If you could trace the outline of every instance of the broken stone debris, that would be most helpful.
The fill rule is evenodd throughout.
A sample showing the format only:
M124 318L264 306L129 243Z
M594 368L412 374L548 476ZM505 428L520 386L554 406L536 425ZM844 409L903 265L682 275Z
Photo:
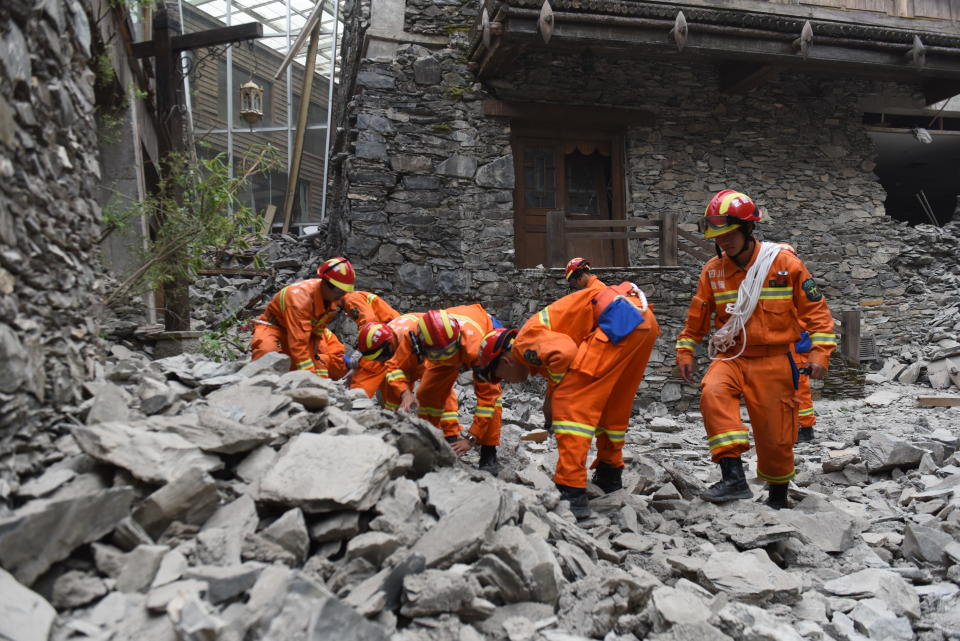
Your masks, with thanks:
M523 429L507 421L500 450L506 471L496 480L475 470L475 453L459 464L435 430L419 420L371 409L335 384L321 383L268 362L244 376L193 357L152 362L151 371L189 389L176 389L177 414L148 416L135 401L124 419L77 426L77 440L53 466L12 489L0 525L0 561L22 587L59 610L54 635L172 638L274 639L312 634L331 639L598 639L773 638L896 639L940 629L960 614L956 497L960 468L948 410L903 409L910 397L894 385L889 406L859 403L851 421L850 404L818 404L820 442L799 450L793 509L774 513L756 501L716 507L696 499L696 490L714 474L704 455L702 425L697 415L666 416L660 406L639 414L628 437L624 491L593 498L594 516L578 524L564 507L550 481L555 445L520 441ZM64 544L30 558L21 538L56 520L73 533L86 519L64 517L97 504L105 522L61 540ZM535 414L537 400L526 390L507 390L505 415ZM132 367L118 386L133 398L145 387ZM285 391L319 389L326 403L299 403ZM231 411L229 401L258 388L242 411ZM671 449L649 449L665 437L673 439ZM890 424L895 411L898 429L876 430L876 423ZM121 433L133 440L108 451ZM38 519L18 540L10 536ZM826 460L846 459L828 470Z

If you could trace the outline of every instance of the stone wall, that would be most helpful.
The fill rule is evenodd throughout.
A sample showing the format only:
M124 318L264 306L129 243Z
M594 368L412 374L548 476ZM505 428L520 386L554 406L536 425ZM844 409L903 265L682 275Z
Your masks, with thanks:
M41 429L57 418L58 409L77 401L98 330L91 315L99 288L95 273L100 211L93 197L100 174L97 156L96 125L93 118L94 90L90 64L91 24L80 2L32 2L25 0L5 0L0 6L0 364L0 470L23 465L16 453L25 444L38 448L52 437Z

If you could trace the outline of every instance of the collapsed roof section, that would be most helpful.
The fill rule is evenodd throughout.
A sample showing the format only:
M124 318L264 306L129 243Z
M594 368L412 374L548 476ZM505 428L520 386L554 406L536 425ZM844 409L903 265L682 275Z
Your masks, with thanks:
M924 0L915 4L912 17L891 16L877 10L836 8L838 0L811 0L798 6L749 0L731 0L722 6L707 0L688 0L681 2L618 0L485 0L472 32L470 57L475 73L484 81L503 75L517 58L532 50L579 50L589 47L597 55L654 61L692 61L720 63L726 86L733 91L747 91L783 69L906 81L921 80L928 105L960 93L960 8L946 0ZM869 2L847 3L859 7L872 6Z

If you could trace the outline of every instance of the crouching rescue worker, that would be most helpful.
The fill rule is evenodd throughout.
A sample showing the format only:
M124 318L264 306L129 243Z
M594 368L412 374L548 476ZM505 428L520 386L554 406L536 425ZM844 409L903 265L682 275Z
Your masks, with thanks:
M496 451L500 441L502 406L500 385L474 378L473 383L476 401L472 424L469 429L461 432L455 402L451 412L449 402L455 381L461 372L476 367L478 360L480 343L483 336L494 329L495 321L480 304L428 311L418 323L417 348L427 362L416 396L418 415L441 429L454 451L461 456L475 446L480 446L479 469L495 475L501 471ZM400 404L402 410L408 407L406 400Z
M716 194L709 203L701 223L705 238L716 241L717 257L710 259L702 270L683 330L676 343L677 363L684 381L695 382L695 348L709 331L712 319L718 329L707 345L712 361L701 383L701 410L713 461L720 464L722 479L701 493L703 500L721 502L752 497L740 457L750 446L748 429L740 419L739 398L743 397L751 420L757 452L757 476L769 484L768 504L775 509L786 508L788 483L795 476L793 447L797 436L797 395L799 372L791 354L791 346L799 340L802 327L810 331L812 343L808 364L810 378L820 379L827 370L830 355L836 346L833 319L819 289L802 261L792 252L775 243L759 242L752 237L754 223L762 219L762 212L747 195L727 189Z
M381 297L373 293L362 291L353 291L345 295L339 305L356 324L359 338L359 331L369 323L388 323L401 315ZM358 388L366 390L372 386L373 392L367 392L371 397L382 381L385 373L384 362L373 359L360 358L357 362L349 363L354 369L348 381L350 389Z
M255 321L251 343L252 359L256 360L268 352L282 352L291 358L291 370L309 370L322 377L341 378L348 370L343 345L327 327L339 310L338 303L343 296L354 289L355 273L349 261L341 256L327 260L318 267L317 278L298 282L283 288L273 298L262 315Z
M587 493L587 457L593 438L598 439L593 482L608 493L621 488L624 463L622 449L636 391L641 382L656 339L660 332L657 321L642 292L632 282L598 289L581 289L558 300L527 320L520 330L497 329L483 337L476 377L491 382L518 383L537 373L548 381L543 410L546 424L557 440L559 456L554 480L563 500L569 501L571 510L578 519L590 516Z
M416 411L417 407L413 387L422 377L425 368L422 357L418 354L413 337L418 330L418 324L424 313L412 313L403 315L387 323L372 322L363 326L358 334L357 348L363 360L383 366L378 376L365 377L359 385L355 377L352 387L361 388L371 397L380 389L385 409L398 410L403 405L405 411ZM456 420L458 412L456 393L452 389L444 406L444 416L449 414Z
M565 277L571 290L590 289L599 290L606 286L600 279L591 273L591 261L581 257L576 257L567 262L565 273Z

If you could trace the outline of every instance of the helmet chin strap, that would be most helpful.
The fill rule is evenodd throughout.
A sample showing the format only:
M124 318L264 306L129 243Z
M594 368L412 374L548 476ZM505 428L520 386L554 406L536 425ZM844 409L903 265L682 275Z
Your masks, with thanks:
M752 237L752 233L753 225L750 223L738 226L739 230L743 235L745 241L743 246L740 251L733 255L728 257L733 261L736 262L736 258L748 250L752 250L755 241ZM722 259L723 253L718 243L715 242L715 250L718 258Z

